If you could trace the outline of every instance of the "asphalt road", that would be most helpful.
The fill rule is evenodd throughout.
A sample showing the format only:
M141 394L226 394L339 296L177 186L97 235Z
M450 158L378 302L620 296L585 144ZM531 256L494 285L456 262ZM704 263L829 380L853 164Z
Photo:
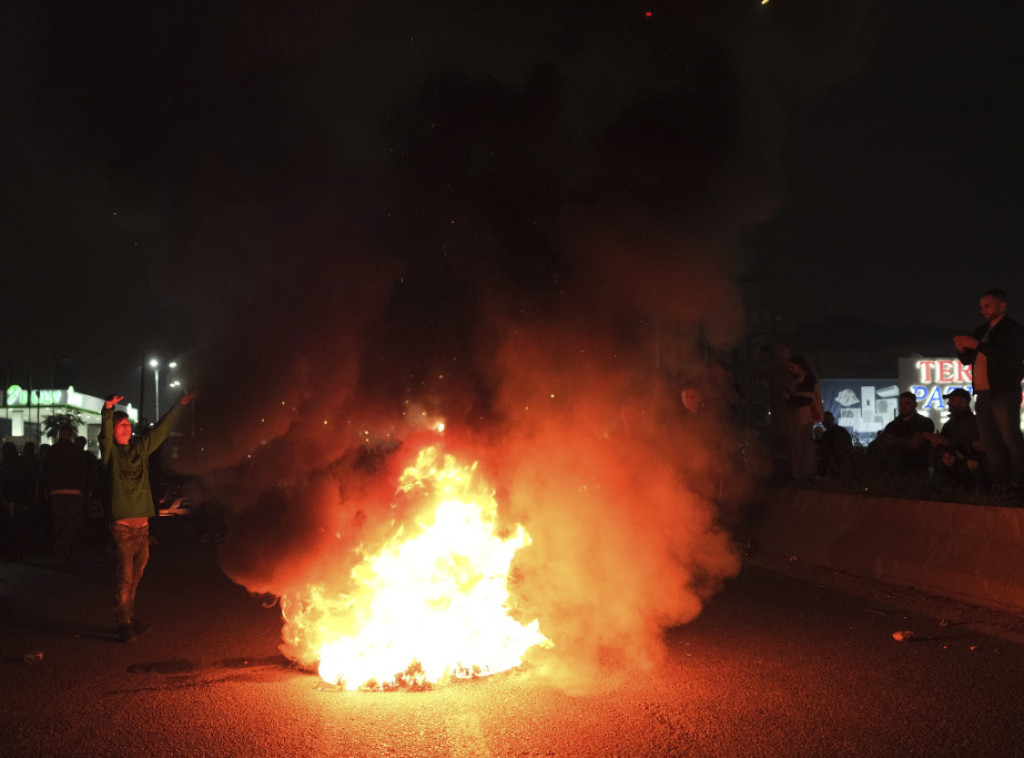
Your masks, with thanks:
M655 671L631 672L610 665L590 690L565 691L534 668L417 693L343 692L292 666L278 654L279 612L232 583L216 568L216 544L187 541L157 545L140 593L139 613L155 627L134 645L115 642L110 618L109 559L96 549L68 572L41 556L21 564L0 564L0 754L10 756L736 756L1024 756L1024 648L1012 617L1000 617L966 606L794 565L749 562L693 623L665 632L669 656ZM912 641L897 642L893 632L915 631Z

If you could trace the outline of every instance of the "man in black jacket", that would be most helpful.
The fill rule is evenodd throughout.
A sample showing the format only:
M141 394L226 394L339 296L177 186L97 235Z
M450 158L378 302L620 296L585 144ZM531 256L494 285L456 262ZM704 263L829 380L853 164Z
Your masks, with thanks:
M975 407L982 447L990 460L993 484L998 487L1012 486L1016 488L1024 487L1024 436L1021 431L1021 382L1024 377L1024 326L1007 316L1007 294L1002 290L995 289L985 292L980 299L980 311L986 322L975 330L973 336L955 336L954 341L962 364L973 366L973 386L977 399Z
M90 469L88 455L73 442L73 428L66 424L59 428L57 441L50 449L43 461L41 471L44 490L50 505L54 528L54 551L66 564L70 564L73 547L84 525L86 516L86 499L90 486Z

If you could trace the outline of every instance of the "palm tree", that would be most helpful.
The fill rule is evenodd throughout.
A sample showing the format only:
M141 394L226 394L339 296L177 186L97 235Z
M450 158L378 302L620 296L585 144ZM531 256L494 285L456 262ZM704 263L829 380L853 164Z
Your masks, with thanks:
M56 439L60 428L65 425L70 426L72 430L72 435L77 435L79 427L84 423L77 411L67 408L65 413L54 413L44 419L43 426L46 437L52 441Z

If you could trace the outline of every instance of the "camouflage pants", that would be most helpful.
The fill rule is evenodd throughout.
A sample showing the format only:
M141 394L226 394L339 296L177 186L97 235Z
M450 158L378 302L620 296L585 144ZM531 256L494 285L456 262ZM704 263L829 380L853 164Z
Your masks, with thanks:
M114 595L116 620L118 624L129 624L135 619L135 600L137 588L149 559L149 524L139 527L131 527L124 524L114 523L110 525L114 549Z

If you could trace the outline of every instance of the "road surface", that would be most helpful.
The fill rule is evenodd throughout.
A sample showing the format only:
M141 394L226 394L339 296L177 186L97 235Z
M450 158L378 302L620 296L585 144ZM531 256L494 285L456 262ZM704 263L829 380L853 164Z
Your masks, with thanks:
M155 627L132 646L115 642L110 614L109 559L96 548L68 572L42 556L0 565L0 753L10 756L567 756L1024 756L1024 652L1018 619L804 567L751 560L692 624L666 631L667 660L651 672L608 670L586 691L567 691L530 669L415 693L344 692L293 666L279 655L280 612L229 581L216 566L216 545L186 540L157 545L140 593L139 612ZM897 631L915 632L910 641L894 640Z

